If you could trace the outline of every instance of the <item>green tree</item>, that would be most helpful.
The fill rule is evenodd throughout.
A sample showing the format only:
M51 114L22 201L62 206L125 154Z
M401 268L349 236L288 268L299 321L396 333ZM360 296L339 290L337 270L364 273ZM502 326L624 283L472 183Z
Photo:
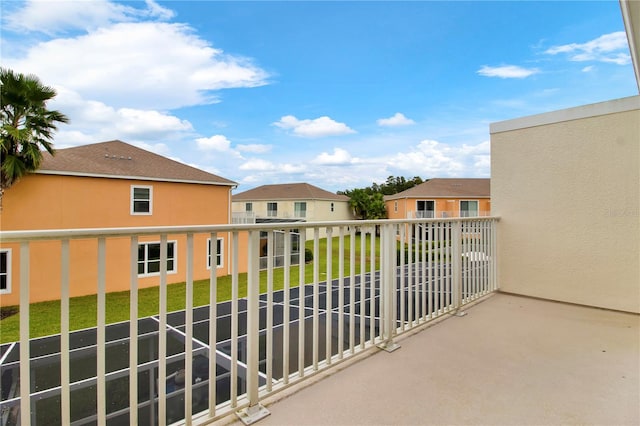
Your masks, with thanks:
M404 177L399 177L389 176L385 182L381 184L374 183L370 186L362 189L365 193L370 194L380 193L384 195L392 195L406 190L423 183L423 179L417 176L408 180ZM338 194L342 194L350 196L354 190L347 190L343 191L338 191Z
M59 111L47 109L46 103L57 95L53 88L45 85L34 75L26 75L4 68L0 68L0 117L1 121L0 138L0 207L3 193L25 175L38 169L43 159L42 148L53 155L54 151L52 142L53 132L57 130L57 123L68 123L68 118Z
M386 212L385 205L382 193L377 192L375 193L369 193L363 189L354 189L347 194L350 198L350 205L352 208L356 217L364 220L379 219L386 218Z

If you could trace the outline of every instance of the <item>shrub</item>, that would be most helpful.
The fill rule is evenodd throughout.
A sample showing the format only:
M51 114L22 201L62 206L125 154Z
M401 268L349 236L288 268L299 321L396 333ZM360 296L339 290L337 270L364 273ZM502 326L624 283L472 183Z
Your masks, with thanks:
M305 248L305 263L309 263L309 262L313 261L313 253L311 249L309 248Z

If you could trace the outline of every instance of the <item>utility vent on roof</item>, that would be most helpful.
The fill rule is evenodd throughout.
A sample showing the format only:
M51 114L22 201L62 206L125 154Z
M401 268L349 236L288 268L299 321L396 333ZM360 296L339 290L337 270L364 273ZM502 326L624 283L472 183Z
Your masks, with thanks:
M105 154L105 158L117 159L126 160L132 160L132 157L119 156L115 155L110 156L109 154Z

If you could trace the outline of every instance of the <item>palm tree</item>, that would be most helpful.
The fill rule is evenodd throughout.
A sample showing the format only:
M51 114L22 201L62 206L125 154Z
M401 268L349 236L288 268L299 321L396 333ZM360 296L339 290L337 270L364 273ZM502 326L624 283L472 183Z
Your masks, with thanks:
M53 88L43 85L35 75L24 75L5 68L0 68L0 117L2 126L0 130L0 209L4 191L9 188L23 176L38 169L42 161L43 155L41 148L53 155L54 149L52 144L53 132L57 130L56 123L68 123L68 117L56 110L47 110L46 103L57 95Z

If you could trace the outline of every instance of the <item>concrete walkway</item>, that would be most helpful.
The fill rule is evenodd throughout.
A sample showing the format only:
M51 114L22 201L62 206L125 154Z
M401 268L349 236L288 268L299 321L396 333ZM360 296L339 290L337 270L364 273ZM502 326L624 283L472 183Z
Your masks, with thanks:
M393 353L380 351L301 389L293 389L264 402L272 414L256 424L263 425L630 425L640 425L640 316L545 301L503 294L497 294L468 309L465 317L452 317L399 341L402 347Z

